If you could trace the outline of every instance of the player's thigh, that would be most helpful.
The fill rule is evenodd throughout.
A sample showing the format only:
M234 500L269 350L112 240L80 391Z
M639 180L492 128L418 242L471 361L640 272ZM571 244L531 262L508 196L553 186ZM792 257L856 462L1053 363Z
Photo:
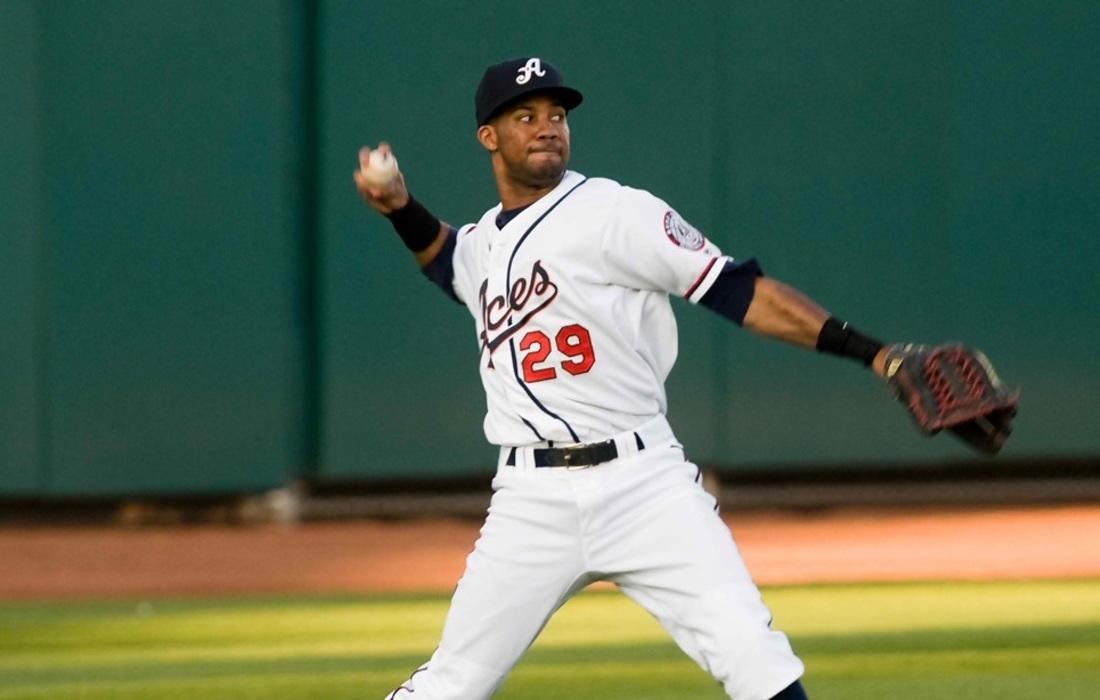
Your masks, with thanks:
M620 471L621 478L613 484L614 496L610 499L601 530L601 539L594 553L601 569L612 573L616 582L633 582L668 589L670 598L680 593L686 603L693 593L718 586L756 591L729 530L718 514L716 500L702 488L700 471L695 465L685 461L679 448L658 448L642 453L646 457Z
M686 653L723 683L731 697L770 697L801 675L802 667L783 634L771 628L771 615L749 574L729 530L716 512L714 499L695 483L693 467L682 463L668 466L660 477L669 496L625 538L622 562L614 579L624 592L654 615Z
M437 654L461 659L466 663L506 672L524 652L552 614L570 595L585 584L582 552L577 534L578 528L564 491L530 489L525 482L518 488L509 488L507 482L494 495L486 521L455 590Z
M702 594L718 589L734 594L737 599L751 601L754 607L759 605L760 620L766 624L768 615L729 529L718 514L715 499L696 482L694 464L671 464L655 480L657 484L645 486L655 494L648 503L639 506L640 515L627 527L621 528L622 536L612 543L612 570L619 572L613 579L625 588L652 589L665 609L675 611L687 607Z

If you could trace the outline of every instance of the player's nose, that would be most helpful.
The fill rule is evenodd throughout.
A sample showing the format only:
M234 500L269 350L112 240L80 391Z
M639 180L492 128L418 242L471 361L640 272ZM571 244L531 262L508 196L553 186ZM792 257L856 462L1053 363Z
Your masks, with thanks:
M537 132L539 136L547 135L548 136L559 137L561 128L560 122L551 115L540 115L537 119Z
M556 123L550 120L544 120L539 123L539 128L535 136L541 141L553 141L560 140L561 136L561 132Z

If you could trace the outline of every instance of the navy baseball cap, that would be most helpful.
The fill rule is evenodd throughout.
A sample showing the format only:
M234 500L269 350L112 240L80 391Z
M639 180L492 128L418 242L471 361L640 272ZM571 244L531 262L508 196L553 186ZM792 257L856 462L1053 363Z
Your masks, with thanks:
M566 86L559 71L548 62L536 57L513 59L488 67L482 77L475 95L475 107L478 126L486 124L503 109L522 97L535 93L553 93L567 110L571 110L582 102L583 95L575 89Z

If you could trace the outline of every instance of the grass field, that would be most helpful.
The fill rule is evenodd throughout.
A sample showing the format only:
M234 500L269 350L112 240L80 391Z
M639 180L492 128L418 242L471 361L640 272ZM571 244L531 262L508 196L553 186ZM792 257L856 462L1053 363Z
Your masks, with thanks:
M243 600L0 604L0 700L158 700L183 698L257 700L381 698L431 653L447 606L443 596L377 598L271 598ZM814 700L977 698L1091 700L1100 695L1100 581L863 585L774 588L764 591L778 626L788 632L808 668L805 684ZM603 700L723 698L720 688L668 641L656 623L622 596L611 592L588 592L566 604L497 695L504 700L543 700L585 697Z

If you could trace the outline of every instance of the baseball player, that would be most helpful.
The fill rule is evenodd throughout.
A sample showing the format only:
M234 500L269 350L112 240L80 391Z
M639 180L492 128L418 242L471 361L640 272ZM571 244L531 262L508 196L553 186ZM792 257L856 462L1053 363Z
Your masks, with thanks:
M387 217L426 275L472 314L480 353L479 369L486 396L485 435L500 450L491 503L479 538L456 588L438 647L431 659L388 696L389 700L473 700L491 696L552 615L571 596L595 580L610 581L655 616L681 648L738 700L792 700L807 697L799 680L804 669L784 634L776 630L713 499L700 485L700 469L689 461L666 420L665 380L677 355L677 329L668 296L677 294L761 335L856 360L883 376L890 349L839 321L801 293L763 274L756 260L729 257L661 199L647 192L569 170L570 142L568 115L583 99L548 61L527 56L488 67L476 91L477 139L488 154L501 201L475 223L452 228L410 195L387 143L362 151L354 179L360 195L375 210Z

